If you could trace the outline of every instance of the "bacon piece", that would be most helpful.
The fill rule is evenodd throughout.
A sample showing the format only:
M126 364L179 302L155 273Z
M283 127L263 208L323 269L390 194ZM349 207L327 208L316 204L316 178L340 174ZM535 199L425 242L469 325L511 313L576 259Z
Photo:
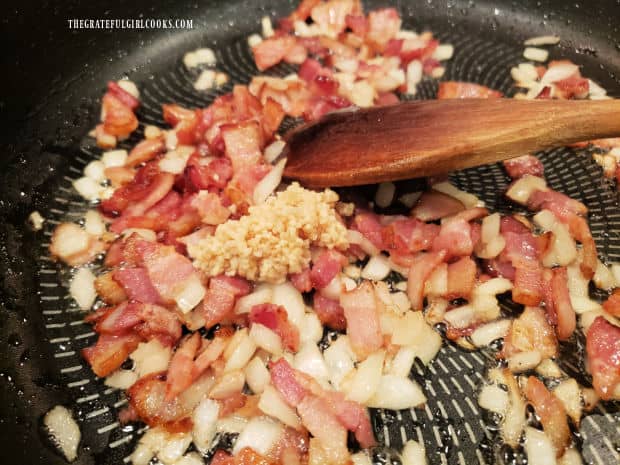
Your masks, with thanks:
M352 221L351 228L356 230L363 234L373 245L381 250L385 249L382 237L382 226L380 222L379 217L377 214L370 212L362 212L356 214Z
M593 382L593 386L599 396L604 400L616 399L620 398L619 385L620 387L620 328L610 323L603 316L598 316L590 326L586 335L586 351L588 364L588 368L592 376Z
M119 137L126 137L137 129L139 123L131 108L126 105L120 99L110 92L104 95L102 103L104 117L103 122L103 129L106 134Z
M223 206L220 197L212 193L203 191L193 196L190 203L197 211L200 216L203 223L210 225L218 225L224 223L230 215L230 210Z
M225 276L217 276L210 279L209 286L203 301L199 309L205 319L205 327L209 328L221 322L226 318L232 315L236 298L248 294L250 290L249 285L246 281L239 278L232 278Z
M471 226L467 220L456 216L443 221L438 236L434 239L432 249L434 252L445 251L446 258L458 256L470 256L473 252L474 245L471 234Z
M411 211L411 215L420 220L425 222L438 220L465 210L465 206L461 202L454 198L443 193L435 191L430 191L422 194L416 205Z
M121 87L118 83L113 81L109 81L107 85L108 92L112 94L120 101L126 106L133 111L134 111L139 107L140 103L138 99L128 92Z
M289 279L298 291L303 292L307 292L311 291L313 287L311 277L311 272L309 267L300 272L289 275Z
M130 152L125 164L126 167L135 167L152 159L164 151L165 147L163 140L158 138L153 139L146 139L137 144Z
M193 110L187 109L175 104L164 104L162 107L164 120L173 127L178 143L184 145L193 145L203 136L205 128L201 128L203 133L200 133L199 127L199 122L200 110Z
M269 368L271 381L274 386L290 406L295 407L300 403L307 393L306 389L299 383L296 377L295 371L283 357L274 362L269 362Z
M334 330L344 330L346 327L346 322L344 310L338 301L327 298L319 293L315 293L313 299L313 308L322 324Z
M128 299L124 290L113 278L113 272L107 272L98 276L95 280L95 287L97 294L106 304L113 305L117 305Z
M356 438L362 448L368 448L376 445L376 441L367 409L359 403L345 399L344 394L334 391L324 391L320 397L326 401L330 410L347 430L354 432Z
M129 305L137 305L139 316L142 322L134 329L138 334L145 339L149 340L155 338L164 346L172 346L180 339L182 332L182 326L176 315L172 312L165 308L154 304L136 304Z
M557 457L561 457L566 449L570 445L571 438L567 414L563 404L556 396L549 392L543 383L534 376L529 376L525 390L525 395L534 408L541 422L545 433L549 438L554 447Z
M588 79L581 77L578 71L576 74L567 78L554 83L558 97L564 99L582 99L587 97L589 92L589 83Z
M351 29L353 33L360 37L364 37L368 31L369 25L367 18L363 15L354 15L350 14L345 17L345 22L347 27Z
M532 193L528 200L528 208L537 211L545 209L552 211L559 219L568 218L571 213L576 215L583 216L587 214L588 210L584 204L561 193L553 190L546 191L536 191Z
M400 29L401 19L396 9L392 8L385 8L383 9L378 9L370 12L367 17L368 25L368 30L366 34L366 40L375 46L379 50L383 49L390 39L394 38Z
M262 130L258 122L254 121L249 121L235 125L226 125L222 127L222 136L225 144L226 156L232 161L233 172L238 172L241 168L254 165L258 163L262 156L261 150L263 146Z
M273 99L268 96L262 108L262 124L265 134L266 139L268 140L272 139L275 133L279 128L286 114L281 105Z
M376 298L373 286L367 281L365 281L354 290L342 293L340 299L340 303L344 310L347 326L347 331L353 350L362 358L364 358L381 347L383 344Z
M424 290L425 284L433 271L443 261L446 256L446 252L442 250L438 252L419 253L415 256L409 270L407 286L407 293L413 310L423 310Z
M284 307L272 304L260 304L252 307L250 311L249 320L253 323L258 323L263 325L275 332L280 338L285 348L293 352L297 352L299 348L299 342L300 340L299 331L288 319L287 311Z
M448 291L446 297L447 299L464 298L469 298L474 287L476 279L477 270L476 263L469 257L464 257L453 263L448 265Z
M182 342L174 353L169 364L166 379L166 395L165 399L169 401L188 388L194 380L193 371L193 362L201 343L201 336L196 332Z
M620 317L620 289L616 289L608 298L603 304L603 307L606 312L616 317Z
M503 356L508 358L520 352L538 351L541 355L542 359L555 357L558 353L558 345L554 330L548 323L543 310L538 307L526 307L520 316L513 321L509 332L504 341Z
M162 303L162 299L157 290L153 285L145 268L126 268L118 269L113 272L113 279L122 286L129 299L145 303L154 303L152 304Z
M501 92L493 90L487 87L473 83L450 81L444 81L439 83L439 88L437 98L442 99L469 98L498 98L504 96Z
M295 38L291 36L274 36L264 40L252 48L256 65L260 72L281 62L284 58L295 45L296 43Z
M571 303L567 283L567 271L565 267L561 267L552 270L551 288L552 302L551 307L557 318L557 331L558 339L563 341L569 339L576 327L576 315Z
M310 13L314 22L321 26L321 29L329 31L334 34L338 34L344 31L346 24L346 16L355 12L355 2L352 0L327 0L329 1L319 3L313 7Z
M196 380L205 370L219 358L227 346L230 339L228 336L217 335L196 358L194 364L193 375ZM203 340L203 347L205 343L205 340Z
M99 377L106 377L120 367L131 353L136 349L141 340L139 336L135 334L115 335L102 334L99 337L96 344L82 350L82 354L91 367L94 373Z
M347 431L330 411L321 398L311 395L306 395L297 406L297 410L299 414L303 424L308 430L312 436L318 440L324 452L327 463L334 464L346 464L349 460L349 454L347 446Z
M220 189L224 188L233 175L233 169L230 159L223 157L213 159L205 165L199 156L192 155L188 161L184 172L185 184L185 188L189 191L205 190L214 187Z
M527 174L539 177L544 177L544 167L541 161L536 156L530 155L526 155L518 157L509 160L505 160L503 163L504 168L510 177L514 180L518 179Z
M313 286L317 289L321 289L327 286L341 270L343 266L347 262L345 257L340 253L334 250L324 250L317 257L312 266L310 273L310 278Z
M494 259L488 260L483 263L484 269L490 276L495 277L503 277L512 281L514 281L515 277L515 269L509 261L506 261L496 258Z
M135 176L135 170L121 166L111 167L105 168L104 173L105 177L110 180L112 187L117 188L125 185L132 181Z
M170 432L182 432L189 431L192 425L191 420L188 416L192 412L179 396L167 401L166 398L166 382L162 373L154 373L141 378L127 390L127 396L130 404L137 413L139 417L151 427L159 426L163 426Z
M120 188L116 189L111 198L102 201L101 206L102 212L109 215L115 215L126 212L129 216L141 215L163 198L170 190L174 183L174 176L170 173L162 173L156 164L151 163L138 170L133 180Z

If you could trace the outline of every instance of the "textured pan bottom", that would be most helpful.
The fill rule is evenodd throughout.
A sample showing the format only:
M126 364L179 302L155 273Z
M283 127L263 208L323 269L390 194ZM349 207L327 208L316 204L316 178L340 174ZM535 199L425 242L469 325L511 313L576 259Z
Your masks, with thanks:
M47 220L40 252L39 285L40 307L44 317L47 338L54 348L56 367L74 402L73 408L79 419L85 444L101 465L125 463L144 427L140 425L119 425L116 413L128 403L120 391L107 387L94 376L80 355L80 350L94 342L96 336L68 295L69 270L56 264L49 256L47 246L54 226L60 222L81 220L88 206L71 187L72 180L80 176L85 165L101 153L90 139L85 139L79 147L49 209L43 213ZM425 445L430 464L523 463L524 457L501 446L496 429L477 404L477 392L488 368L496 359L491 351L467 352L446 342L437 358L428 367L416 366L412 373L426 392L428 403L424 408L398 412L376 411L372 417L378 439L388 448L399 450L407 439L417 439ZM551 187L585 203L590 210L590 225L601 256L609 261L620 261L620 215L616 187L602 177L602 172L587 153L558 149L540 154ZM160 104L174 102L191 107L206 106L219 94L227 92L237 83L247 83L257 72L244 38L217 47L218 69L230 75L231 81L219 90L197 93L192 85L197 76L184 68L181 61L184 50L171 59L170 66L144 82L138 82L143 97L139 116L141 123L162 125ZM447 64L445 79L477 82L512 95L515 91L509 72L510 67L521 61L522 47L483 41L456 28L439 35L440 41L455 44L455 55ZM620 415L617 404L604 404L583 420L579 432L585 462L599 464L618 463L620 446ZM461 188L477 195L493 210L503 212L516 211L500 194L509 182L499 165L489 165L452 174L450 179ZM583 363L583 341L576 340L562 347L562 368L580 381L587 383ZM420 84L417 98L435 98L437 81L425 80ZM291 66L280 66L269 74L283 76L295 70ZM141 136L139 131L126 144L126 149ZM282 129L290 127L295 121L286 121Z

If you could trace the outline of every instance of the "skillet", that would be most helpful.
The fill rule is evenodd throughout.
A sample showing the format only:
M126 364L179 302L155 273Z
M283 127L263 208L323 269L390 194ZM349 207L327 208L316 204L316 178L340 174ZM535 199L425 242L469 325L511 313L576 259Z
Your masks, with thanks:
M157 5L139 0L122 5L109 1L82 3L76 1L40 2L3 2L2 27L3 44L0 106L2 155L0 159L0 401L0 455L4 464L64 463L40 432L41 415L58 403L71 407L79 421L83 437L77 464L119 464L131 451L140 431L140 425L115 426L117 409L124 407L122 397L96 380L78 353L95 339L67 298L68 270L48 260L47 245L54 221L79 219L86 207L69 184L96 153L86 134L98 119L98 101L108 80L127 76L141 87L144 102L138 118L144 123L161 123L160 104L173 101L190 106L206 106L216 93L195 94L191 86L194 76L188 74L181 62L184 53L204 45L217 49L219 67L230 75L233 82L246 82L256 73L245 37L258 30L261 16L282 17L294 8L296 1L167 1ZM552 0L498 1L427 0L423 1L363 2L366 10L390 4L400 10L406 28L430 29L444 42L455 44L455 57L448 62L445 79L474 81L513 95L509 68L522 61L522 41L531 36L557 34L563 41L551 50L551 58L566 57L583 66L582 73L602 85L612 96L620 97L620 1L565 2ZM491 419L482 416L476 404L476 393L492 354L469 353L446 343L431 367L412 371L429 396L428 407L409 412L374 412L373 422L378 439L387 446L378 457L400 448L405 438L424 440L430 463L523 463L523 456L501 447ZM590 209L590 225L602 258L620 262L620 220L617 191L585 151L558 149L541 154L550 186L585 203ZM617 464L620 441L618 404L603 404L582 425L579 434L586 463ZM70 30L66 20L76 18L188 18L194 21L193 30ZM505 212L513 209L496 194L508 183L500 167L493 165L451 174L452 182L484 199L491 209ZM562 346L562 367L568 374L588 385L582 359L583 341L578 339ZM38 209L48 221L44 229L36 233L27 227L27 216ZM437 84L429 79L421 84L418 98L434 98ZM269 72L283 76L292 70L284 65Z

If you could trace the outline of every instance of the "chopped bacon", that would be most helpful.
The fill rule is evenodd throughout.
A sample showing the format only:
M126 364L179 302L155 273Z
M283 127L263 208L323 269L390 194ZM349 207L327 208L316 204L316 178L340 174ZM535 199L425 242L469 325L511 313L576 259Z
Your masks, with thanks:
M248 294L250 290L247 281L237 278L233 278L225 276L217 276L210 279L209 286L203 301L199 308L205 319L205 327L209 328L221 322L233 314L235 298Z
M249 317L250 322L262 324L276 333L280 338L285 348L293 352L298 352L300 338L299 331L288 319L287 311L284 307L272 304L261 304L252 306Z
M456 216L443 221L438 236L433 240L432 250L436 252L443 251L446 253L446 258L450 257L467 256L472 255L474 244L471 233L471 226L467 220Z
M146 139L137 144L130 152L125 164L126 167L135 167L154 158L159 154L164 151L165 147L163 140L158 138L153 139Z
M557 457L561 457L571 441L571 436L569 427L567 414L563 403L545 387L543 383L534 376L529 376L525 390L525 395L539 417L545 433L549 438L554 447Z
M348 400L346 400L344 394L334 391L323 391L320 397L325 400L330 410L347 430L354 432L356 438L362 448L368 448L376 445L376 441L367 409L359 403Z
M186 190L192 191L205 190L214 187L221 189L224 188L233 175L233 170L231 160L224 157L211 160L204 164L200 157L192 155L188 161L184 173Z
M344 310L338 301L327 298L319 293L315 293L313 299L313 308L322 324L334 330L344 330L346 327L346 322Z
M95 280L95 288L99 297L106 303L110 305L117 305L128 299L127 295L124 290L113 277L113 272L107 272L98 276Z
M413 310L423 310L424 290L425 284L433 271L446 257L446 252L442 250L438 252L419 253L415 256L411 264L408 275L407 292Z
M313 264L310 273L310 278L313 286L317 289L321 289L327 286L342 269L343 265L347 263L346 258L340 253L334 250L324 250L318 255Z
M141 340L139 336L135 334L115 335L101 334L98 339L97 343L93 346L83 349L82 354L98 377L106 377L120 367L131 353L136 349Z
M416 205L411 212L411 215L420 220L425 222L437 220L457 213L465 210L465 206L461 202L454 198L443 193L435 191L432 191L423 193Z
M602 316L598 316L590 326L586 335L586 348L588 367L593 379L593 386L599 396L604 400L616 399L620 398L620 328L610 323Z
M318 440L321 445L328 463L333 464L344 464L349 462L349 454L347 446L347 430L330 411L328 407L322 399L316 396L310 395L306 395L296 407L303 424L308 430L312 436Z
M390 39L394 38L400 29L401 19L396 9L392 8L385 8L372 11L368 14L367 20L368 22L368 30L366 34L366 39L379 50L383 49Z
M134 111L138 108L140 104L139 100L121 87L118 83L113 81L109 81L107 85L108 92L112 94L126 106L133 111Z
M311 16L314 22L318 24L323 29L336 34L343 32L346 26L346 17L350 14L354 14L355 10L355 2L352 0L327 0L329 1L319 3L312 8L311 12Z
M116 215L126 212L130 216L141 215L163 198L171 189L174 183L174 176L170 173L165 173L161 172L156 164L151 163L138 170L133 180L127 184L115 190L112 197L103 201L100 207L103 213L111 215Z
M249 121L235 125L224 125L221 130L226 152L226 156L232 161L233 172L239 171L242 167L246 167L254 165L258 163L262 156L263 139L261 127L257 121Z
M274 386L290 406L295 407L299 404L306 395L307 391L299 382L296 378L295 370L290 365L284 358L281 358L275 362L269 362L269 368L271 381Z
M582 203L559 192L551 190L546 191L536 191L532 193L528 200L528 208L537 211L545 209L552 211L559 219L567 218L572 213L581 216L586 215L588 211L587 207Z
M490 275L494 277L503 277L512 281L514 281L515 277L515 269L509 261L501 260L496 258L484 262L484 270Z
M132 181L135 176L135 170L122 166L118 166L112 167L105 168L104 173L105 177L110 180L112 187L117 188L121 186L125 185Z
M552 269L552 276L550 284L551 289L551 300L545 300L545 306L548 313L552 313L552 321L555 320L557 325L557 335L559 340L568 340L576 328L576 316L570 298L567 283L567 271L565 267Z
M162 373L154 373L141 378L127 390L127 396L130 404L137 413L139 417L151 427L158 426L164 426L169 432L183 432L191 430L192 424L189 416L191 412L180 397L176 397L170 400L166 400L166 392L167 384Z
M587 97L589 92L589 80L580 76L578 72L574 75L554 83L555 85L558 98L567 99L582 99Z
M137 267L131 267L118 269L113 272L113 279L121 285L129 299L145 303L162 303L163 301L157 290L150 279L146 269Z
M375 101L375 105L378 106L384 106L397 104L401 101L400 100L396 94L392 92L387 92L383 93L380 93L376 99Z
M256 65L261 72L281 62L290 51L296 44L295 38L291 36L274 36L264 40L252 48Z
M543 310L538 307L526 307L520 316L512 322L510 330L504 341L503 355L508 358L520 352L538 351L543 359L557 356L558 352L558 345L554 330L548 323Z
M313 286L311 278L311 272L309 267L300 272L289 275L289 279L298 291L303 292L308 292L312 290Z
M368 31L369 25L367 18L363 15L358 15L348 14L345 19L346 26L351 29L353 33L361 37L364 37Z
M104 95L102 104L104 117L103 122L103 128L106 134L119 137L126 137L138 128L138 120L130 107L112 93L109 92Z
M228 344L230 338L228 336L218 335L202 350L194 362L193 372L194 378L198 377L211 365L220 357ZM203 347L205 344L205 340L203 340Z
M357 213L354 218L352 223L351 228L356 230L363 234L374 246L382 250L385 249L382 237L382 226L380 222L379 217L377 214L370 212L364 212L360 213Z
M445 297L449 299L462 298L469 298L475 284L477 271L476 263L469 257L462 257L461 259L448 265L448 283L447 285L448 291Z
M279 128L286 114L281 105L273 99L269 97L267 97L262 110L262 123L266 139L272 139L273 135Z
M439 83L439 88L437 98L442 99L469 98L498 98L503 96L501 92L493 90L487 87L473 83L450 81L444 81Z
M353 349L360 357L364 358L381 347L383 344L383 339L380 327L376 296L372 285L369 281L365 281L354 290L342 293L340 299L340 303L344 310L347 326L347 332Z
M202 223L210 225L218 225L225 222L230 217L230 210L223 206L220 197L215 194L203 191L194 196L191 201L191 205L196 209L201 218Z
M194 380L193 373L193 363L197 352L201 344L201 339L200 334L196 332L182 342L174 353L168 367L166 382L166 400L171 400L190 386Z
M616 289L603 304L603 307L606 312L616 317L620 317L620 289Z
M536 156L530 155L525 155L519 157L504 161L503 166L510 177L515 180L527 174L534 176L543 177L544 175L544 167L541 161Z

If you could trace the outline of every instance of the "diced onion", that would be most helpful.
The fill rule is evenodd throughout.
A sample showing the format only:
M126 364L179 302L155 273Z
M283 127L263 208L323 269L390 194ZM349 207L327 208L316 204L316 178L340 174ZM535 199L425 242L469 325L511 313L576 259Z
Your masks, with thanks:
M373 408L384 408L394 410L399 410L412 408L426 403L426 398L420 387L413 381L406 377L400 377L388 374L381 377L375 393L368 401L366 405Z
M260 348L272 354L279 355L282 351L282 342L280 337L275 332L263 325L258 323L253 323L250 330L249 335L255 345Z
M76 273L71 282L69 291L72 297L76 302L81 310L86 310L90 309L96 300L97 294L94 285L95 277L91 270L87 268L80 268Z
M122 79L117 81L118 86L131 95L135 98L138 99L140 98L140 94L138 89L135 83L132 81L128 79Z
M437 191L441 192L454 198L462 203L467 208L484 207L484 202L479 199L474 195L461 190L457 188L453 185L448 182L441 182L433 185L432 188Z
M361 277L365 279L376 281L381 281L387 277L391 271L389 264L388 258L381 254L379 254L371 257L366 265L363 269L361 273Z
M551 35L547 35L545 36L541 36L533 37L524 41L524 46L529 46L554 45L560 42L560 37Z
M408 208L412 208L421 196L423 192L410 192L412 193L407 193L402 195L398 198L399 202Z
M110 375L105 379L105 385L111 387L121 389L127 389L133 385L137 381L138 377L134 371L128 370L119 369Z
M134 362L135 366L134 370L138 376L140 378L152 373L155 373L167 370L172 354L172 349L168 347L164 347L157 339L153 339L148 342L139 344L137 349L129 355Z
M592 279L597 288L605 290L610 290L616 287L617 285L616 281L612 273L608 267L603 264L599 259L597 262L597 267L594 275Z
M363 450L353 454L352 454L350 458L353 465L373 465L373 464L367 451Z
M528 460L528 464L533 465L556 465L556 455L555 450L550 440L545 433L537 429L529 426L525 428L525 449Z
M204 462L200 454L194 452L186 453L186 454L174 463L174 465L204 465Z
M407 66L406 75L406 91L408 94L415 95L417 92L417 85L421 82L423 75L423 68L422 63L418 60L411 60Z
M195 150L194 146L181 145L172 150L168 151L165 155L159 162L159 167L161 171L168 172L174 174L180 174L184 171L189 158Z
M289 321L294 325L302 332L304 330L303 326L305 317L305 305L302 294L289 282L287 282L280 284L274 286L271 303L282 306L286 309Z
M128 155L128 151L121 149L117 150L107 151L102 154L101 162L102 161L106 168L115 167L120 167L125 165Z
M472 343L478 347L483 347L500 338L504 337L510 329L511 321L507 319L502 319L481 326L475 329L471 336Z
M519 373L530 370L534 369L541 361L541 356L540 352L536 351L529 351L525 352L521 352L511 356L508 360L508 367L511 372L515 373Z
M201 91L204 91L212 88L215 83L216 71L210 69L206 69L201 72L196 80L193 85L194 89Z
M84 176L73 181L73 186L80 195L87 200L92 201L99 199L100 192L102 187L98 182L89 177Z
M37 231L41 230L43 228L43 224L45 220L41 214L39 212L35 210L29 215L28 219L34 230Z
M238 298L235 304L235 313L239 314L248 313L250 312L252 307L256 305L270 302L273 295L273 287L268 284L260 284L255 288L253 292L245 296Z
M99 183L103 182L106 178L104 173L105 167L104 162L97 160L90 162L84 169L84 175Z
M74 419L71 412L64 406L58 405L46 413L43 421L53 440L67 460L71 462L77 458L77 450L81 437L81 433L78 425Z
M452 58L454 51L453 45L449 44L442 44L437 47L433 53L432 58L437 59L435 60L441 61L448 60Z
M549 359L544 359L536 368L536 372L545 377L550 378L559 378L563 376L563 373L559 366L553 360Z
M326 286L319 291L321 295L332 300L339 300L340 296L342 292L342 280L340 275L336 275Z
M283 432L281 424L266 417L255 417L250 420L240 434L235 443L233 450L233 454L239 453L243 448L248 447L262 455L266 455L270 451L280 438Z
M253 339L249 334L247 328L245 328L238 331L235 335L239 334L241 335L237 341L236 346L232 352L228 354L225 350L224 356L226 363L224 370L226 372L242 369L249 361L255 353L257 346ZM269 329L263 326L267 330Z
M216 432L216 427L221 405L216 401L207 398L202 400L195 409L192 416L193 425L193 441L198 450L202 453L206 453L210 448Z
M239 370L225 372L213 387L209 393L210 398L218 400L227 398L233 394L241 392L245 383L245 376L243 372Z
M100 213L96 210L88 210L85 215L84 222L84 230L89 234L96 236L100 236L106 232L106 227L102 217Z
M200 303L206 294L206 290L197 274L193 274L188 278L186 279L183 286L175 296L175 301L180 310L184 313L188 313L190 311Z
M277 140L268 145L264 150L264 157L267 163L273 163L279 156L282 152L287 143L283 140Z
M301 347L301 348L295 356L294 367L298 370L309 375L319 381L327 381L329 377L329 370L317 345L313 342L310 342Z
M275 190L280 184L286 162L286 158L284 158L279 161L269 173L257 183L253 193L253 200L256 205L263 203Z
M252 48L256 46L262 42L263 41L262 37L258 34L251 34L248 38L248 44L250 48Z
M528 60L540 62L546 62L549 54L547 50L539 48L533 47L527 47L524 51L523 56Z
M545 84L549 84L564 80L574 75L579 71L579 67L572 63L561 63L547 69L547 70L540 80L541 83Z
M380 253L379 249L366 238L363 234L358 231L349 229L347 232L347 238L349 243L358 245L365 253L371 256L377 255Z
M246 381L251 390L256 394L260 394L270 381L270 374L266 367L264 362L256 355L248 364L245 368Z
M544 191L548 190L545 179L527 174L513 183L506 193L506 196L515 202L524 205L526 205L529 198L534 191Z
M349 399L364 404L375 394L380 383L385 355L385 351L380 350L367 357L367 359L360 363L352 379L345 397Z
M495 384L487 384L482 387L478 397L478 404L486 410L504 415L508 409L509 401L508 393Z
M414 440L408 440L405 444L403 449L401 453L401 457L402 465L426 465L427 463L424 446L421 443Z
M581 418L582 410L581 390L575 379L569 378L559 383L553 390L553 394L561 401L565 408L566 412L576 425L578 425Z
M284 400L277 390L271 385L267 385L260 397L258 404L258 408L265 414L274 418L295 429L301 429L301 422L294 409L291 408Z
M303 326L304 330L300 332L300 341L302 345L307 342L318 343L323 336L323 327L317 315L313 312L309 312L304 315Z
M408 377L414 363L416 355L415 351L412 347L408 346L402 346L398 351L392 360L389 368L388 373L389 374L401 377Z
M350 345L348 337L345 335L340 335L336 340L332 342L328 348L322 353L329 373L329 380L338 390L342 381L354 368L355 355Z
M188 433L179 433L173 434L167 433L163 442L157 453L158 459L165 465L174 465L183 455L191 443L192 441L192 436Z

